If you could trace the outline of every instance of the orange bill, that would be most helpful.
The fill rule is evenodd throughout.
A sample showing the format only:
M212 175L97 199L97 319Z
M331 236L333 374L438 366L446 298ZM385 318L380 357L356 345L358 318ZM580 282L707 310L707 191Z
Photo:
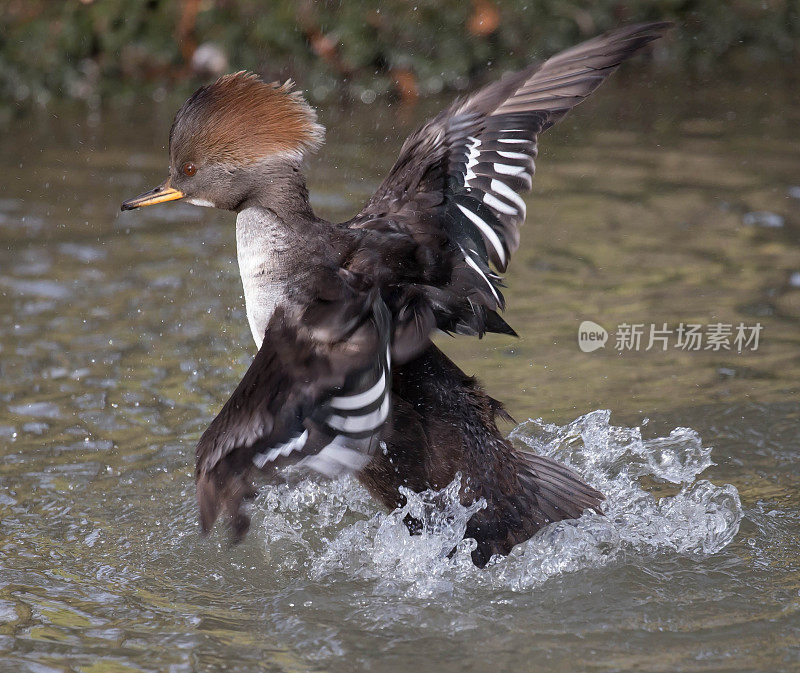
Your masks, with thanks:
M169 186L167 180L160 185L138 196L125 201L121 204L121 211L130 210L142 207L184 198L185 194L182 192Z

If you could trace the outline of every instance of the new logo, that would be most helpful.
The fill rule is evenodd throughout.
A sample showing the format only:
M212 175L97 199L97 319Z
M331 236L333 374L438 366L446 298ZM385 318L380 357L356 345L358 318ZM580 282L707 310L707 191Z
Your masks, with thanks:
M578 345L582 352L589 353L604 347L608 339L608 332L601 326L593 321L585 320L580 324L578 332Z

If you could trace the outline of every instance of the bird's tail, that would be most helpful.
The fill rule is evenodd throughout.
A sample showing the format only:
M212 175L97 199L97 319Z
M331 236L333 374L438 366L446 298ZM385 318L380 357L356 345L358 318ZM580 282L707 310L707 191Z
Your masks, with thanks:
M487 500L487 506L473 515L469 522L465 536L476 539L478 544L471 557L477 566L484 567L494 554L507 555L515 545L532 537L537 531L551 523L567 519L576 519L587 509L602 514L601 505L605 498L602 493L587 484L570 469L550 458L531 453L514 450L512 455L516 470L516 479L511 480L511 487L499 488L495 485L479 494Z

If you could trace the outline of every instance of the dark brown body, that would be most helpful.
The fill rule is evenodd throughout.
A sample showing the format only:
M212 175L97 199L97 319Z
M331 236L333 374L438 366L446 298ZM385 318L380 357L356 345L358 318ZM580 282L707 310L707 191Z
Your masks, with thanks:
M528 538L547 523L577 516L587 507L597 508L602 496L566 468L548 459L515 450L496 427L496 416L506 416L501 404L487 395L474 378L467 376L433 344L421 355L394 371L392 423L382 436L388 451L378 451L372 461L357 476L372 495L390 509L403 505L405 500L398 488L403 486L416 492L443 488L452 482L458 472L462 475L461 500L465 506L482 497L488 506L471 517L465 536L479 541L472 556L475 564L482 567L495 554L507 554L513 546ZM549 468L552 473L550 489L542 480L542 473ZM406 520L413 533L416 522Z

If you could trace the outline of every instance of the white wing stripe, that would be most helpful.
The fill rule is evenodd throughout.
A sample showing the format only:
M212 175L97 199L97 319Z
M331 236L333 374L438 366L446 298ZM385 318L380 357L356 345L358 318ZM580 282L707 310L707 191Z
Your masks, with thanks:
M517 205L524 218L526 211L526 207L524 202L521 197L503 182L493 178L490 185L490 189L500 195Z
M500 157L511 159L519 159L526 160L530 159L530 156L524 153L500 151L498 149L497 153Z
M264 467L268 462L272 462L280 456L287 456L294 451L302 449L308 437L308 430L306 430L300 435L293 438L287 442L277 446L265 453L260 453L255 455L252 460L256 467L260 469Z
M515 176L526 172L526 167L522 166L516 166L499 163L494 163L493 166L495 172L502 174Z
M485 281L494 296L496 301L500 304L500 300L493 285L476 263L472 260L470 256L465 252L464 254L467 264L479 274Z
M480 150L477 149L481 144L477 138L471 136L467 139L471 141L468 146L469 150L467 154L467 158L465 178L465 186L469 186L469 181L476 177L476 176L472 169L479 161Z
M387 395L383 402L379 408L367 414L347 417L335 415L332 415L324 421L332 428L344 433L359 433L374 430L382 424L387 418L390 405L390 399Z
M386 386L386 376L385 371L382 371L379 380L371 387L366 391L354 395L335 397L331 399L330 406L336 409L343 410L352 410L366 407L378 400L385 390Z
M460 204L456 204L461 211L466 215L469 220L473 222L487 239L495 250L503 266L505 266L506 258L502 243L494 230L482 219L475 213Z
M501 201L489 193L486 193L483 198L483 203L489 207L494 209L504 214L517 214L518 211L513 207Z
M472 141L468 144L469 150L467 157L468 161L467 164L468 169L477 162L480 152L479 148L481 144L480 140L474 137L470 136L467 140Z
M305 458L297 464L314 470L328 477L333 477L346 470L355 471L362 468L370 459L370 454L349 448L344 444L348 439L338 435L317 454Z
M507 138L498 138L497 141L499 142L513 144L517 144L530 143L531 141L527 139Z

